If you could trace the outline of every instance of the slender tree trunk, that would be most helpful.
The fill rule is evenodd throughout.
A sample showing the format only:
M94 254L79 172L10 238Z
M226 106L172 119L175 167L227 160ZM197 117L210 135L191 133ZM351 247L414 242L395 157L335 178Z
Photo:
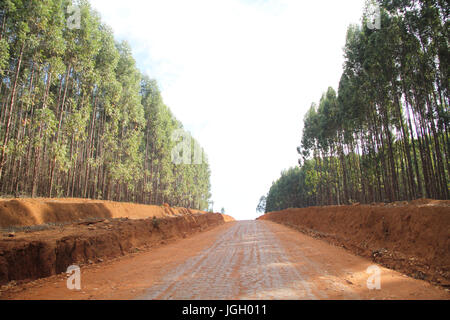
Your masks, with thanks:
M21 46L19 57L16 69L15 77L13 86L10 99L9 108L9 114L8 119L6 123L5 134L3 141L3 145L1 149L0 158L0 179L1 181L3 169L6 158L6 150L8 142L12 116L14 107L16 91L22 60L24 50L25 46L25 42L23 42Z

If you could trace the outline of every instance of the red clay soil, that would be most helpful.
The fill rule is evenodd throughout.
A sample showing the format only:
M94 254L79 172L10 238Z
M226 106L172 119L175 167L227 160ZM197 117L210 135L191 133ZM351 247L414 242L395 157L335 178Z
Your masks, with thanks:
M288 209L283 211L269 213L257 219L273 221L291 227L313 237L323 239L331 243L345 248L361 256L368 257L375 262L396 270L418 279L426 280L444 287L450 287L450 201L442 201L421 199L410 203L402 202L385 205L365 205L314 207L298 209Z
M223 217L225 222L231 222L236 220L232 217L228 215L224 214L222 214Z
M380 290L370 290L367 285L368 277L367 268L375 264L370 260L353 254L347 250L310 237L288 227L268 221L241 221L226 223L212 229L181 239L170 241L165 245L81 267L81 290L71 290L67 288L68 274L60 274L21 284L10 283L0 288L0 300L58 300L153 299L226 300L255 299L259 300L284 299L295 299L348 300L352 299L375 300L424 300L450 300L450 290L438 287L421 280L413 279L395 271L380 266Z
M14 233L6 232L0 233L0 285L13 281L28 281L65 272L67 267L73 264L84 265L120 256L140 249L161 245L172 239L182 238L211 228L223 224L233 218L216 213L208 213L182 208L171 208L167 205L161 207L100 201L73 199L60 199L56 200L44 199L16 199L0 202L0 226L22 230ZM44 226L32 226L37 223L48 223Z
M182 208L172 208L166 204L163 206L145 205L132 203L126 203L109 201L67 198L49 199L47 198L36 198L32 199L0 199L0 229L14 226L19 227L37 225L48 223L55 223L70 222L88 218L121 218L126 217L130 219L141 219L151 217L155 217L159 218L189 214L202 214L206 212L197 210Z

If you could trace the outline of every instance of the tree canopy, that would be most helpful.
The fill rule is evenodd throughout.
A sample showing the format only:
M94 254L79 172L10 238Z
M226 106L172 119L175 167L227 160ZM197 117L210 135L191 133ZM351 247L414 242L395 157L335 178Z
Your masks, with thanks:
M8 0L0 2L0 144L0 194L54 197L77 197L156 204L169 203L174 206L207 209L210 196L210 171L206 156L193 138L192 148L201 150L201 163L175 165L171 157L173 148L177 142L172 139L172 132L184 129L163 101L156 81L138 71L129 45L125 42L116 42L111 30L85 0L73 2L69 0ZM79 29L73 23L73 11L68 8L76 4L80 14Z
M283 172L281 178L274 183L267 196L266 212L292 207L303 207L317 205L336 205L354 203L389 202L421 198L450 199L450 175L449 112L449 20L450 5L447 1L429 0L410 1L402 0L379 0L381 28L369 28L367 22L370 17L364 14L362 25L353 25L348 28L344 52L345 60L344 69L337 92L330 87L317 104L313 104L305 116L303 134L298 151L301 157L299 161L300 166Z

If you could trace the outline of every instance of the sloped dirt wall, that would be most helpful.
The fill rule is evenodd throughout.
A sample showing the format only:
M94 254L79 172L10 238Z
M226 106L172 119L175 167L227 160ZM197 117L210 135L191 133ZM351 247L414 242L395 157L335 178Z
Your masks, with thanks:
M366 205L315 207L299 209L288 209L283 211L268 213L258 219L268 220L289 226L314 237L319 238L348 249L359 255L372 258L375 262L417 278L427 280L445 286L450 286L450 201L421 200L416 202L385 205Z
M127 254L141 247L150 247L160 245L171 239L183 238L225 223L225 219L221 214L211 213L195 214L173 217L132 220L126 218L114 219L99 219L95 221L76 223L62 227L56 226L45 231L15 233L10 239L6 233L0 240L0 285L13 280L32 280L57 274L65 271L69 265L92 263Z

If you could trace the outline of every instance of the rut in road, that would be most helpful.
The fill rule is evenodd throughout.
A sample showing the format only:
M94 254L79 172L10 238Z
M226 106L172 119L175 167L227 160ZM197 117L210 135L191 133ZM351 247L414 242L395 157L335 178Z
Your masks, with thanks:
M279 241L270 229L266 227L264 223L257 221L243 221L237 223L229 229L210 247L198 255L191 258L173 270L169 270L167 275L159 282L154 284L140 299L176 299L180 300L189 299L211 299L215 300L226 299L305 299L309 300L318 298L313 294L312 283L302 275L298 271L290 261L285 251Z

